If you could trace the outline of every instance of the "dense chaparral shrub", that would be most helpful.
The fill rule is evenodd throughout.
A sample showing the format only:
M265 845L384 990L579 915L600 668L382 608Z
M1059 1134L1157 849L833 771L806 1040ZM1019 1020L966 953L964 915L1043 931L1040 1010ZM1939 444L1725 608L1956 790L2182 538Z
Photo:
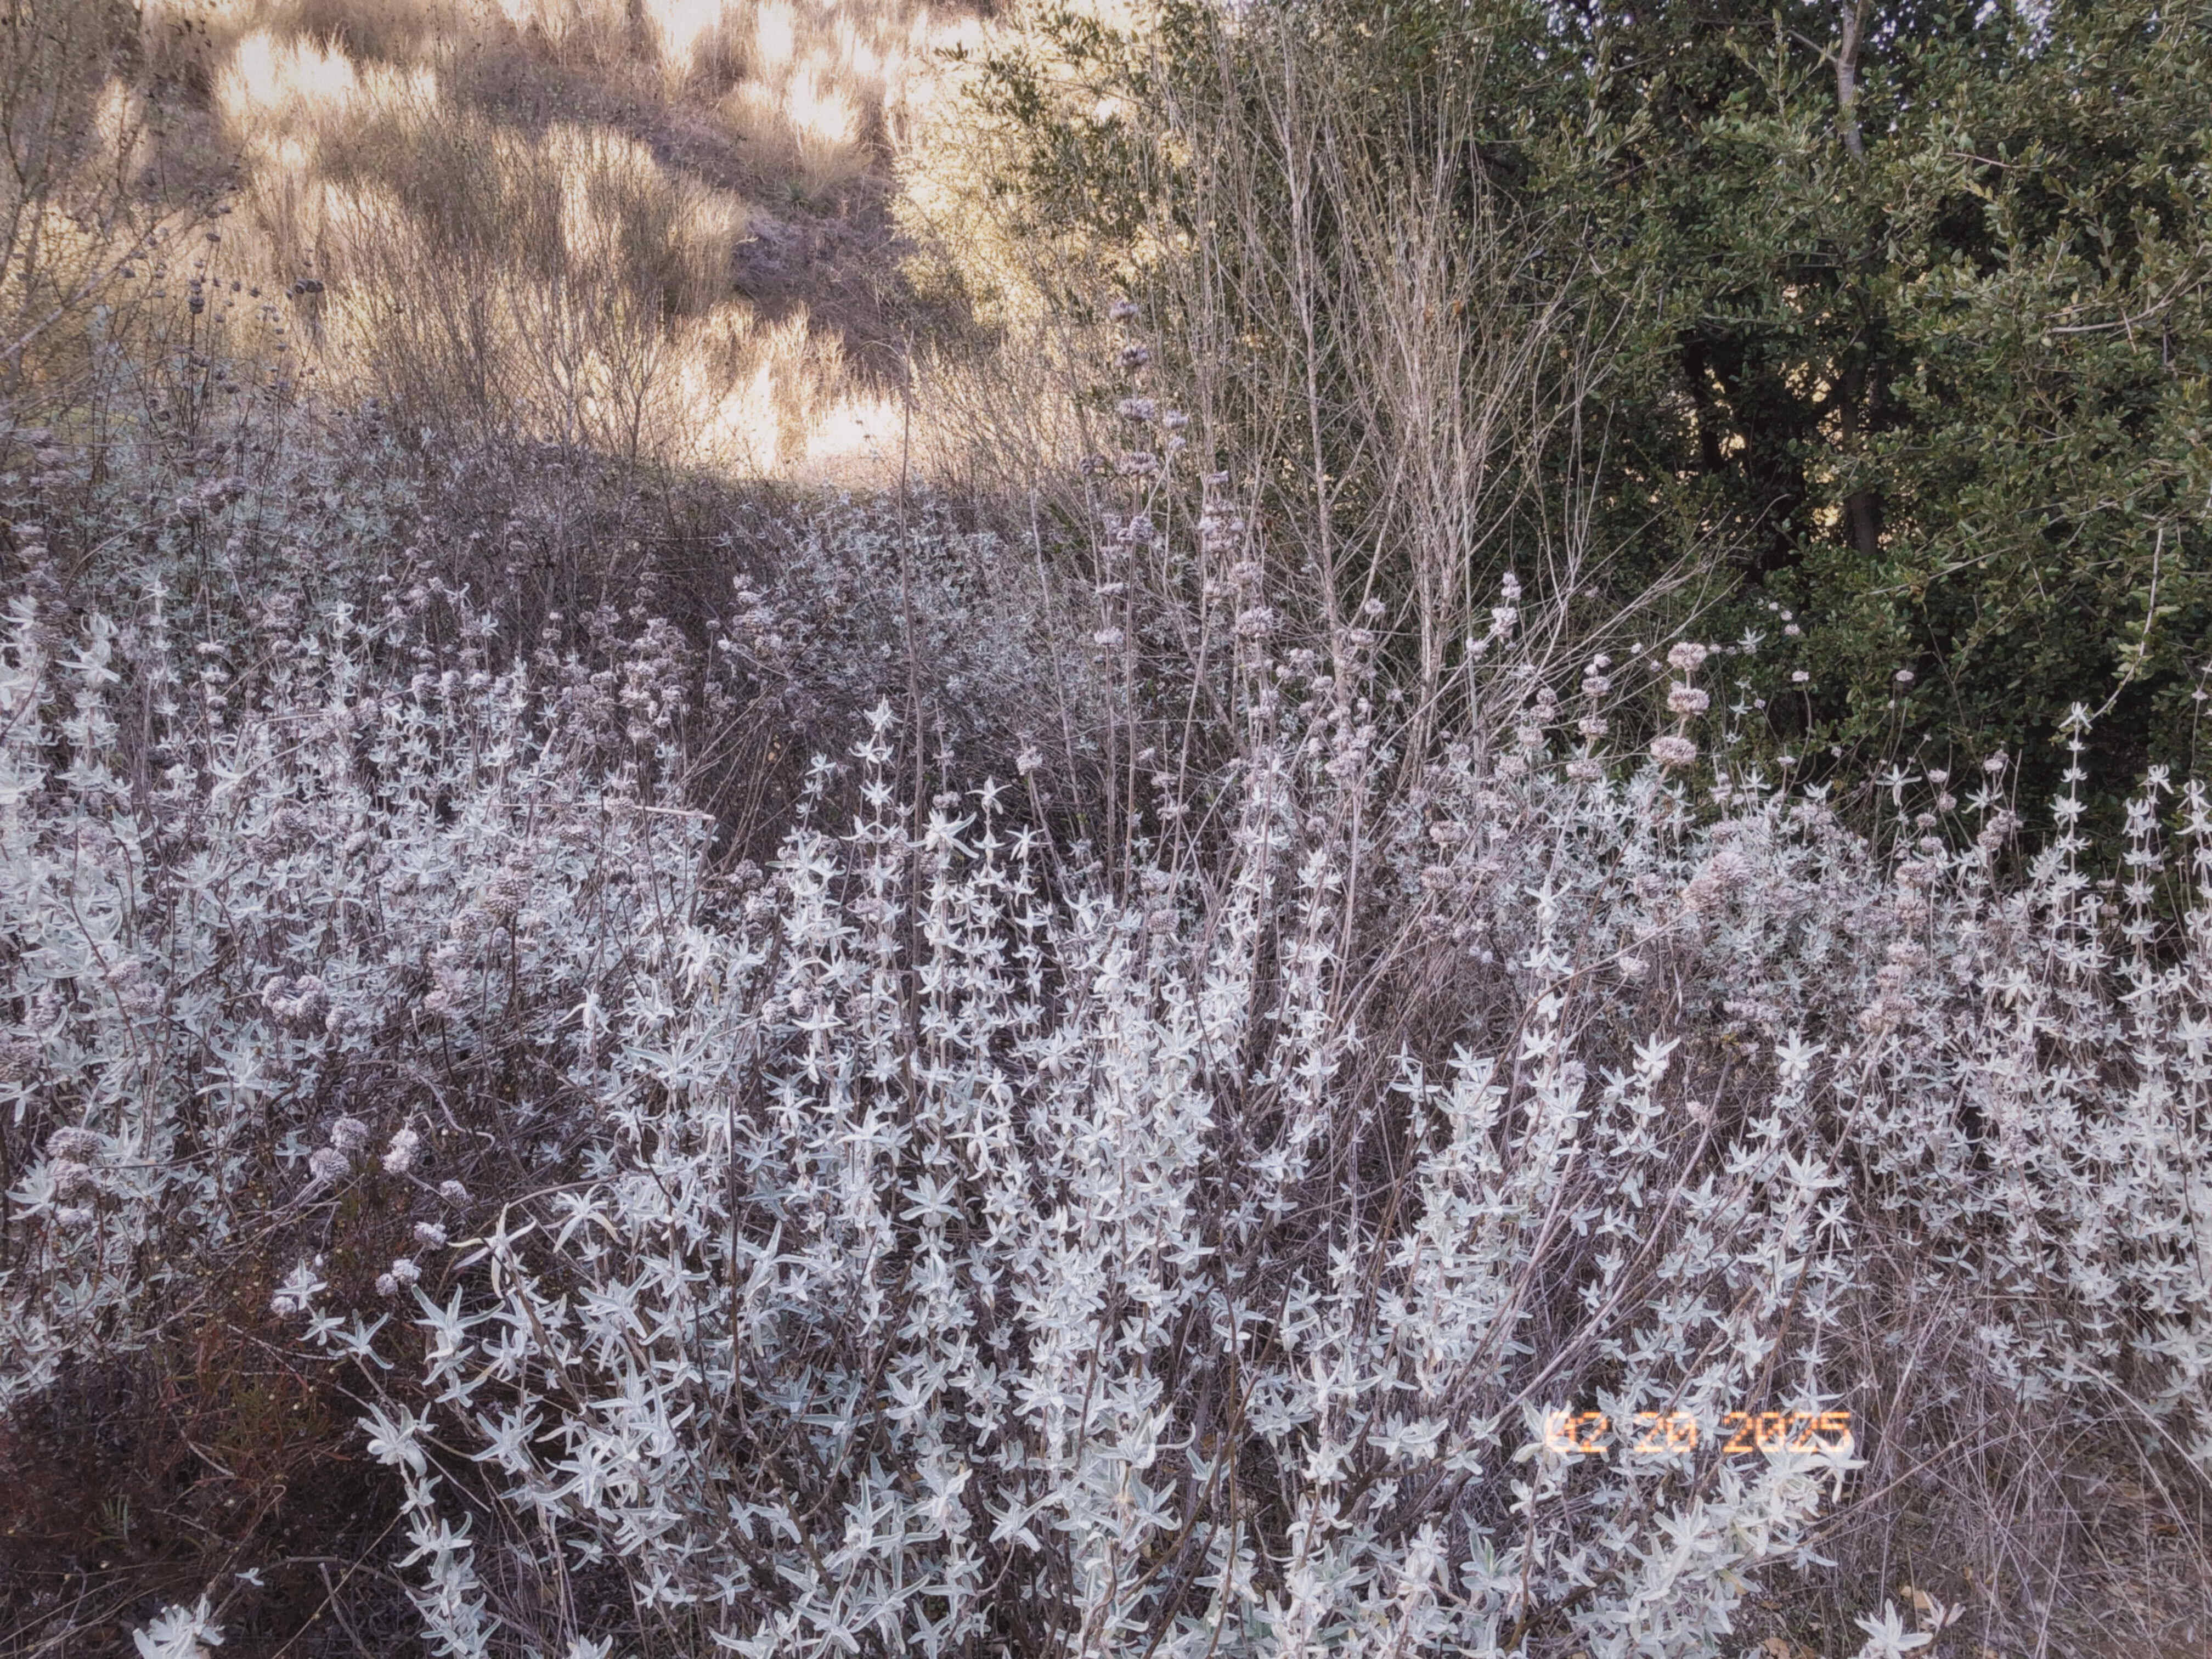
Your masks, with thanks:
M2063 800L2055 838L2020 872L1999 862L2018 825L1991 773L1962 805L1946 778L1892 775L1896 817L1872 836L1737 757L1699 645L1676 644L1653 691L1672 721L1643 758L1603 750L1612 664L1553 684L1509 596L1468 671L1468 725L1408 755L1367 633L1280 650L1244 583L1202 586L1219 623L1238 759L1158 787L1105 848L1058 844L1022 777L915 799L887 705L843 763L822 758L774 868L719 872L686 794L684 647L647 625L604 681L574 661L495 662L459 594L259 619L198 641L152 585L116 615L64 618L15 599L0 678L1 1420L21 1424L94 1367L266 1306L241 1339L349 1397L392 1534L377 1549L431 1652L1716 1653L1759 1617L1753 1597L1850 1541L1957 1419L2011 1400L2058 1439L2132 1447L2148 1476L2184 1486L2212 1474L2205 1214L2212 805L2156 777L2134 815L2124 885L2100 886ZM253 1587L219 1553L137 1634L142 1652L182 1655L253 1618ZM1705 1438L1688 1457L1563 1452L1547 1413L1691 1413ZM1850 1444L1723 1455L1727 1412L1853 1410ZM408 656L434 610L456 643L435 672ZM1864 1620L1871 1654L1913 1644L1888 1611ZM41 1601L16 1620L52 1632L74 1615Z
M1901 731L1937 750L2010 743L2035 794L2057 790L2063 717L2076 698L2101 711L2086 763L2101 834L2118 833L2125 791L2150 762L2191 765L2203 711L2203 495L2169 484L2201 469L2207 255L2203 6L2138 0L2047 4L1530 3L1528 0L1307 0L1270 7L1166 0L1156 6L1036 5L967 64L974 131L916 162L915 207L944 196L965 206L946 258L979 295L1018 287L1073 331L1126 295L1158 329L1158 362L1211 449L1249 471L1327 580L1370 580L1430 614L1465 602L1509 564L1538 582L1555 552L1580 552L1597 611L1625 606L1666 578L1675 617L1725 607L1728 632L1786 607L1797 643L1760 666L1773 733L1844 779L1873 770ZM1455 636L1449 626L1400 641L1426 651Z

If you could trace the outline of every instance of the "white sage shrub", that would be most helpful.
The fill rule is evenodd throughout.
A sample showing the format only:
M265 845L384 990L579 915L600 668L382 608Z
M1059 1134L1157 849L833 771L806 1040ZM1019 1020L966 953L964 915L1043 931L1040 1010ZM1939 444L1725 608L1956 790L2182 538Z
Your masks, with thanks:
M1364 628L1331 657L1231 626L1224 684L1243 738L1236 765L1154 789L1104 850L1061 848L1011 782L911 796L887 706L843 765L823 757L773 869L720 873L682 788L688 659L665 629L606 635L625 662L508 665L406 602L366 621L339 607L189 645L155 586L125 617L63 622L19 599L0 661L0 1108L9 1167L0 1258L0 1413L23 1409L86 1357L149 1346L184 1324L264 1313L293 1361L342 1376L395 1507L387 1563L436 1653L1721 1654L1742 1639L1755 1591L1821 1564L1823 1540L1934 1416L1996 1389L2086 1435L2124 1414L2193 1479L2209 1474L2204 1121L2211 819L2202 788L2156 779L2132 819L2124 883L2101 888L2063 800L2056 837L2016 876L2000 865L2019 822L1990 785L1962 806L1935 781L1894 775L1895 818L1869 839L1820 797L1741 765L1679 647L1653 684L1698 759L1613 760L1591 687L1553 686L1499 621L1466 723L1407 757ZM1729 1450L1731 1414L1848 1413L1852 1432ZM143 1627L148 1651L213 1639L208 1601ZM1896 1338L1961 1334L1907 1400Z
M495 673L469 664L395 683L374 659L391 641L385 625L333 610L298 631L270 639L250 674L232 674L229 647L205 654L185 649L158 586L127 624L94 614L72 639L17 600L0 666L0 993L10 1011L0 1087L11 1176L0 1291L0 1412L50 1384L64 1356L83 1359L209 1315L237 1282L216 1268L232 1250L258 1249L304 1204L335 1200L369 1168L423 1186L424 1124L435 1122L449 1161L489 1134L467 1091L592 1007L623 972L637 916L668 901L705 832L696 816L657 806L620 780L584 775L558 710L542 720L523 669Z
M933 751L951 746L973 768L1006 767L1025 732L1048 736L1054 748L1085 756L1096 750L1106 685L1088 653L1060 641L1072 603L1036 552L989 528L962 528L951 504L925 494L902 510L895 500L839 497L797 509L777 502L747 506L717 540L722 556L738 570L718 614L712 653L742 695L758 699L757 720L770 712L817 742L845 743L867 708L884 700L908 709L917 692L928 711L926 738Z
M1785 1308L1816 1338L1842 1291L1840 1182L1798 1124L1808 1067L1794 1052L1770 1101L1741 1128L1685 1134L1662 1121L1671 1041L1655 1036L1626 1073L1600 1081L1572 1058L1559 939L1532 966L1553 984L1506 1055L1464 1055L1437 1079L1405 1061L1389 1112L1335 1097L1350 1034L1332 1018L1331 885L1292 857L1290 790L1264 779L1247 797L1232 878L1200 921L1086 892L1057 901L994 786L909 828L895 810L881 735L860 751L868 811L843 838L805 826L745 921L655 934L628 1004L571 1074L600 1121L584 1180L460 1249L442 1294L420 1288L425 1388L492 1476L517 1539L560 1540L535 1606L506 1615L546 1647L564 1639L562 1578L610 1570L670 1633L746 1652L951 1650L1073 1640L1115 1651L1455 1644L1504 1651L1539 1617L1607 1651L1705 1651L1759 1562L1789 1555L1843 1461L1794 1451L1691 1474L1624 1458L1601 1473L1542 1448L1545 1407L1577 1395L1627 1424L1640 1409L1718 1416L1769 1376ZM417 1438L376 1416L377 1445L426 1494ZM1817 1343L1780 1369L1793 1399L1821 1402ZM1395 1137L1400 1175L1364 1191L1352 1168Z

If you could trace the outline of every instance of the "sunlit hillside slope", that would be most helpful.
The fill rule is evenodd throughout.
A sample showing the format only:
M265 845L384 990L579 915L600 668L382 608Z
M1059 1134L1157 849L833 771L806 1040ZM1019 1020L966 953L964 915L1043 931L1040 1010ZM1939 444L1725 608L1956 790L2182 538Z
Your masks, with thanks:
M228 346L298 349L327 391L385 398L410 427L479 428L672 462L802 475L880 448L897 414L888 372L915 324L889 204L892 159L936 88L934 50L974 33L972 12L884 0L156 0L136 40L118 37L98 112L100 137L143 193L173 202L210 190L229 205L204 270ZM184 276L149 264L135 274L143 284Z

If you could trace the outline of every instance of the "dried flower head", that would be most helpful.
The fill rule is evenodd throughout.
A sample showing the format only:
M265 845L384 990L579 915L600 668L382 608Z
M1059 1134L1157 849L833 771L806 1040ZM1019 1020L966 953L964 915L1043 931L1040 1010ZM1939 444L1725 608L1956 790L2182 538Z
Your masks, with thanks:
M1214 554L1224 553L1233 549L1240 540L1246 527L1243 519L1224 513L1209 512L1200 518L1199 526L1201 549L1206 552Z
M328 996L323 981L317 975L307 975L293 979L279 975L268 981L262 992L262 1003L270 1018L279 1024L299 1029L319 1028L328 1007Z
M1274 631L1279 617L1273 608L1262 605L1249 608L1240 613L1237 618L1236 629L1240 635L1253 639L1263 638Z
M36 1068L42 1052L42 1045L28 1036L11 1036L0 1039L0 1083L18 1081L30 1075Z
M68 1159L56 1159L49 1163L49 1173L56 1196L65 1199L75 1198L94 1188L96 1183L92 1170L85 1164Z
M382 1166L386 1173L397 1176L407 1174L411 1169L420 1145L420 1136L411 1127L402 1127L393 1136L382 1159Z
M104 1146L102 1139L97 1133L79 1127L71 1126L57 1129L47 1139L46 1150L49 1158L72 1160L87 1164L92 1163L100 1156Z

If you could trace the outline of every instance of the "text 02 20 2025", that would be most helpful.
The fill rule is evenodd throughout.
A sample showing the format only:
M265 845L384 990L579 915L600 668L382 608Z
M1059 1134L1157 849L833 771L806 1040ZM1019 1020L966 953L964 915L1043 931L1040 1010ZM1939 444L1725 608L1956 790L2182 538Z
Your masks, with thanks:
M1635 1413L1618 1434L1607 1413L1559 1409L1546 1414L1544 1444L1547 1449L1577 1456L1602 1456L1619 1450L1640 1457L1683 1457L1712 1440L1693 1414L1682 1412ZM1854 1443L1850 1411L1735 1411L1722 1413L1719 1424L1722 1455L1780 1450L1809 1453L1849 1453Z

